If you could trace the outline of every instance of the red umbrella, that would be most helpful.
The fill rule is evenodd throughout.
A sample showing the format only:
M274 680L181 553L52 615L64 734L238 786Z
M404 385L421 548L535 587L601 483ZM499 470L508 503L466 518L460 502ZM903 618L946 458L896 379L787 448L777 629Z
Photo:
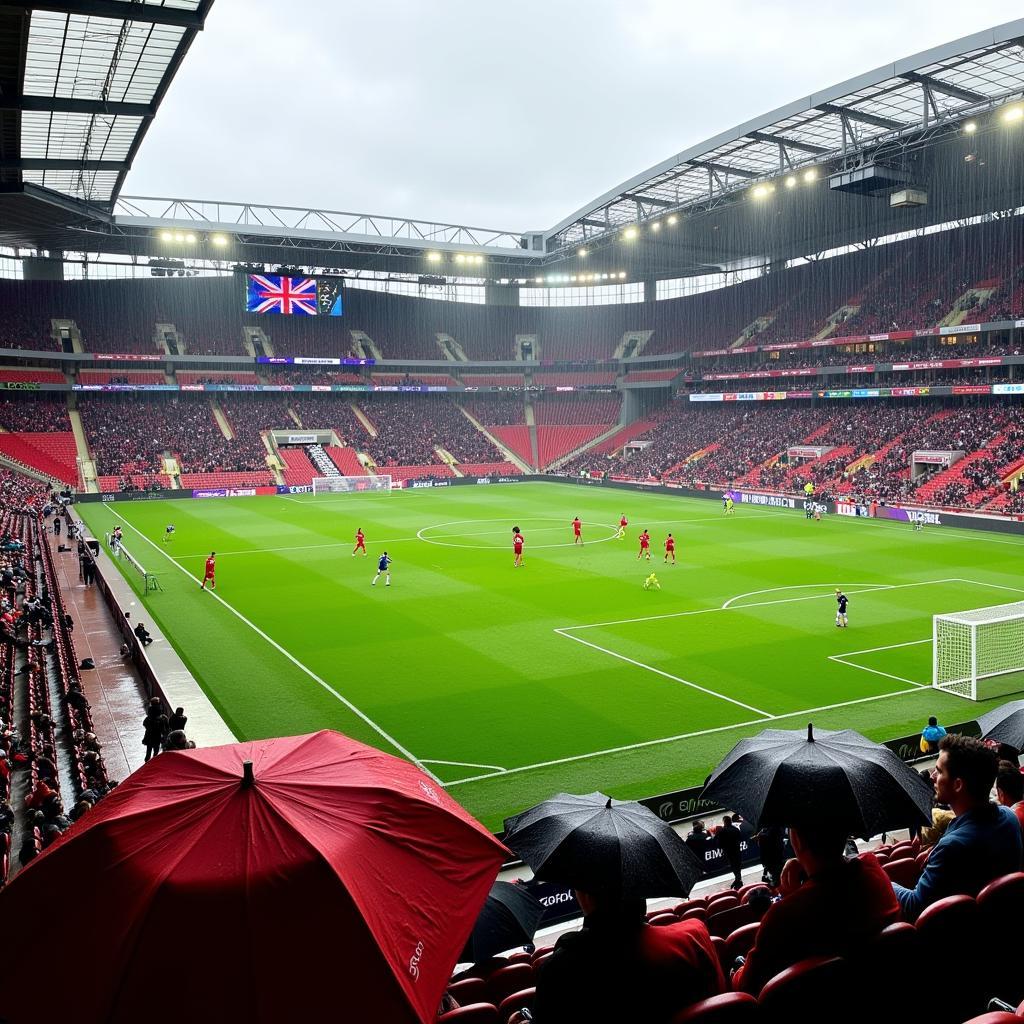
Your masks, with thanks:
M251 1021L375 1021L399 1024L430 1021L507 850L419 768L334 732L321 733L160 755L144 765L0 892L0 916L18 935L0 957L0 1016L12 1024L38 1022L45 1007L60 1007L78 1022Z

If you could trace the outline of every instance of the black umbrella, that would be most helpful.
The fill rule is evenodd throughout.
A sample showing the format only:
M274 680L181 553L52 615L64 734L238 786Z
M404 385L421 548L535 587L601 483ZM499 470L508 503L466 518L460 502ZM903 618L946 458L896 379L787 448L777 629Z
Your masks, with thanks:
M977 723L981 731L981 739L986 740L990 739L1011 747L1018 751L1024 751L1024 699L1010 702L979 717Z
M532 942L534 934L545 909L538 899L522 885L499 881L492 886L460 960L464 962L478 963L507 950Z
M932 789L891 750L851 730L814 732L810 724L805 731L766 730L755 737L741 740L714 771L701 796L738 812L755 825L807 825L840 827L849 834L867 837L889 829L931 822Z
M560 794L506 821L504 843L527 863L539 879L563 882L586 891L611 891L634 897L685 896L702 874L700 862L671 827L639 803L614 800L599 792L586 795Z

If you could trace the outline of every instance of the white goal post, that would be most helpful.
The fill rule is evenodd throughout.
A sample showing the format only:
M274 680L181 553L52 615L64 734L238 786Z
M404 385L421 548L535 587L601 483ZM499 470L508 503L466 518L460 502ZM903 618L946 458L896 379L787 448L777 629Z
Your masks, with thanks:
M392 491L392 476L384 474L379 475L326 477L315 477L312 481L312 491L314 495L329 493L357 493L375 491Z
M1024 690L1024 601L954 613L933 616L933 687L971 700L984 700Z

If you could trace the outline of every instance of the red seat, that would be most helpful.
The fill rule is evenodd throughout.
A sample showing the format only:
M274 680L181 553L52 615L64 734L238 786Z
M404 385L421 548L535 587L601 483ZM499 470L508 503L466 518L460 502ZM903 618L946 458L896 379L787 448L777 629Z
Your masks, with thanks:
M734 893L725 893L717 896L710 901L707 908L709 917L717 913L730 909L739 905L740 901L738 896Z
M992 1011L972 1018L965 1024L1020 1024L1021 1015L1002 1011Z
M767 893L771 894L771 889L767 884L758 882L747 886L740 891L741 905L747 905L750 901L751 896L756 892L763 890Z
M756 999L745 993L726 993L700 1001L676 1014L672 1019L671 1024L744 1024L749 1021L756 1021L759 1017L759 1007Z
M1015 1003L1024 998L1024 977L1020 967L1024 953L1024 939L1021 932L1021 923L1024 919L1024 872L1015 872L992 881L978 894L976 902L982 919L982 927L990 943L990 954L985 964L989 980L988 989L1006 1001Z
M849 1008L848 992L849 966L842 958L819 956L805 959L776 975L763 987L758 1000L761 1011L770 1021L825 1020L834 1021L847 1018L844 1014Z
M725 939L724 962L727 968L731 968L736 957L741 956L746 956L753 947L761 922L753 922L742 926L735 930Z
M509 964L520 963L531 963L533 958L531 954L525 951L519 951L509 955L508 960Z
M893 984L893 965L898 965L900 978L916 978L920 962L918 935L915 928L906 922L899 922L888 926L850 954L849 959L852 989L864 1011L864 1017L870 1017L870 1007L885 1006L895 1019L911 1019L919 1004L919 993L913 985Z
M679 920L675 914L671 912L660 912L648 918L648 924L656 926L660 926L674 924Z
M509 995L532 986L534 982L534 971L531 964L518 963L501 968L487 979L488 1000L497 1006Z
M551 953L554 949L554 945L545 945L543 946L537 947L531 955L531 962L535 963L547 954Z
M930 847L916 854L915 861L920 871L922 872L927 862L931 852L932 847Z
M926 908L917 919L916 928L920 944L922 963L929 965L941 964L955 950L957 970L943 973L943 1018L952 1021L965 1020L984 1006L987 995L984 965L994 939L983 931L981 914L975 899L965 895L956 895L939 900Z
M498 1008L498 1016L501 1024L505 1024L517 1012L525 1008L532 1009L536 992L535 986L511 994L504 999Z
M437 1018L437 1024L501 1024L496 1007L489 1003L475 1003L449 1011Z
M709 932L713 935L727 937L738 928L751 923L759 921L764 912L762 908L753 907L749 904L742 904L739 906L716 914L707 921Z
M484 980L477 978L467 978L448 986L448 992L461 1006L480 1002L487 1002L487 985Z
M695 920L708 921L708 916L706 908L702 906L696 906L684 911L680 917L680 920Z
M883 870L890 879L900 885L910 888L915 887L920 876L920 871L914 858L910 857L890 859L882 865Z

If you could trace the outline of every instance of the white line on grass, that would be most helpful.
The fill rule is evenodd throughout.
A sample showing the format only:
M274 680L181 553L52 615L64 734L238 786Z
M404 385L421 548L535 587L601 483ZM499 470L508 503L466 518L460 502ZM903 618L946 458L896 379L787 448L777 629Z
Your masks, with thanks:
M900 676L890 673L854 663L841 656L829 655L828 660L874 674L922 688L929 688L930 684L922 683Z
M722 606L633 618L563 627L555 631L569 631L668 619L687 616L712 613L730 610L734 611L747 609L831 598L832 594L816 594L803 597L787 598L774 601L756 602L740 606ZM891 585L883 584L853 584L857 586L865 586L865 590L847 591L848 594L868 593L877 591L901 589L955 582L971 582L966 580L950 578L946 579L926 581L915 583ZM820 584L825 587L832 587L834 584Z
M666 678L680 683L702 692L763 716L767 719L772 717L770 713L732 698L720 693L654 667L635 660L617 652L582 639L557 628L553 631L566 638L618 659Z
M767 722L774 722L838 709L844 707L920 692L920 687L866 697L769 717L765 719L758 719L611 748L508 769L501 773L490 773L458 780L444 784L446 788L546 767L550 767L669 743L752 726L763 726Z
M379 735L432 778L440 784L441 780L407 749L351 702L272 638L214 591L210 589L209 593L229 611L293 664L356 715ZM198 585L201 581L113 508L108 505L109 511L121 520L141 538L166 558L173 565Z
M507 770L500 766L469 762L450 761L435 759L423 759L421 763L461 767L467 767L488 768L493 770L493 774L501 774Z
M727 600L720 606L720 610L728 610L733 603L747 597L787 590L806 589L822 587L827 588L833 587L833 583L816 583L767 588L737 595ZM865 587L874 589L891 589L892 585L869 583L848 583L847 586L858 587ZM830 595L814 595L814 597L828 596Z
M959 579L958 582L961 582L986 587L1005 590L1016 593L1024 593L1024 589L997 584L966 579Z

